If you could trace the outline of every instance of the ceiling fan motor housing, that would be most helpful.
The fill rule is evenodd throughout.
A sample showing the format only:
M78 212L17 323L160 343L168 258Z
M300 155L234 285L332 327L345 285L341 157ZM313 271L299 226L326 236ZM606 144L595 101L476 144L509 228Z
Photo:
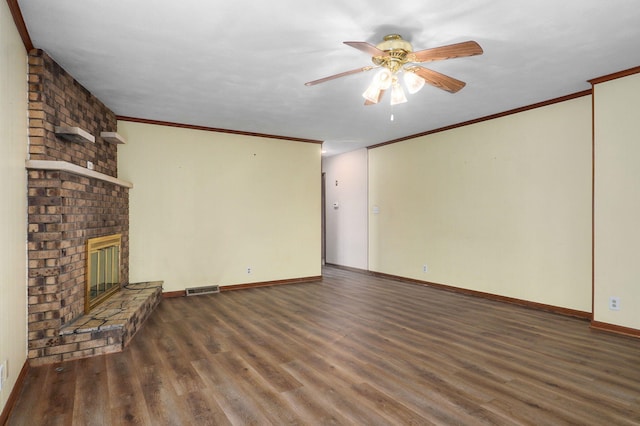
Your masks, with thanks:
M384 36L383 41L376 46L379 50L388 51L403 50L408 53L413 51L412 45L407 41L403 39L400 35L396 34L392 34Z
M383 42L379 43L376 47L388 54L385 56L376 56L372 57L372 61L375 65L382 66L389 69L394 75L402 66L408 62L407 55L413 51L412 45L397 34L385 35Z

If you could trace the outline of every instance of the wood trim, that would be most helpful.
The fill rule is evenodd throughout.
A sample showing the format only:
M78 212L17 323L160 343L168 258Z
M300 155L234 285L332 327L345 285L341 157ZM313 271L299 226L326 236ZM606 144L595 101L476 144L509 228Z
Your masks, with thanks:
M592 121L591 125L592 135L592 148L591 193L592 200L591 201L591 230L592 234L591 243L591 290L592 294L591 296L592 302L591 311L595 316L595 254L596 250L595 241L595 185L595 167L596 157L595 124L595 91L592 85L592 96L591 103L592 101L591 117Z
M624 77L635 74L640 73L640 65L629 69L610 74L593 79L587 81L593 85Z
M221 292L239 290L252 288L263 287L278 285L296 284L300 283L315 282L322 281L322 276L313 276L309 277L305 277L290 279L261 282L243 284L239 284L220 286L219 288Z
M514 109L491 115L463 122L415 134L369 146L367 149L371 149L408 140L457 128L466 126L507 116L550 105L590 95L592 94L592 89L579 92L556 98L530 105Z
M440 289L447 291L469 295L486 299L517 305L534 309L588 320L592 320L592 314L588 312L582 311L550 305L514 298L483 292L430 282L372 271L373 275L393 280L427 286Z
M311 277L306 277L282 280L278 280L243 284L238 284L219 286L219 291L229 291L271 286L278 285L292 284L309 282L322 281L322 276L313 276ZM163 298L186 297L186 290L179 290L181 291L163 292L162 294Z
M620 334L629 336L637 338L640 338L640 329L631 328L612 324L596 321L591 321L590 326L592 329Z
M266 134L234 130L210 127L163 121L123 116L116 116L117 120L148 124L197 130L221 133L249 136L283 140L309 143L322 144L323 141L285 136Z
M17 0L7 0L8 5L16 27L25 47L26 51L28 52L35 48L31 40L27 29L20 9Z
M373 273L368 270L351 267L347 266L330 263L327 263L324 265L335 268L352 272L368 274L369 275L373 275Z
M4 425L7 423L12 410L18 398L21 393L26 377L30 367L27 359L26 360L17 378L14 386L0 415L0 425Z

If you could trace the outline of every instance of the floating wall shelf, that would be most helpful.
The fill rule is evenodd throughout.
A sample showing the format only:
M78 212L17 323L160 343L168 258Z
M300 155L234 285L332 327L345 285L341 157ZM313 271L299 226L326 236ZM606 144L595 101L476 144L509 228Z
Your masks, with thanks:
M78 127L70 127L58 126L54 128L56 136L71 142L77 142L82 143L86 142L95 143L95 137L86 131Z
M100 133L100 137L104 140L109 143L116 144L126 144L126 141L122 136L115 132L104 132L104 131Z

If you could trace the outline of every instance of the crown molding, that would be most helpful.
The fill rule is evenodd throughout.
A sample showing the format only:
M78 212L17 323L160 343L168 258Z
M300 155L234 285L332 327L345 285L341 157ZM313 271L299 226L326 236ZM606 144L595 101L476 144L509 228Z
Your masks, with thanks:
M371 149L408 140L453 129L491 120L550 105L590 95L592 94L592 89L582 91L526 106L487 116L459 123L415 134L369 146L368 149Z
M283 140L308 143L322 144L323 141L285 136L266 134L218 128L170 122L139 118L118 115L115 119L122 121L136 122L139 123L165 126L213 132L258 137Z
M629 69L610 74L593 79L587 81L593 85L620 78L635 74L640 73L640 65Z
M27 29L19 6L17 0L7 0L7 3L17 29L21 37L26 50L28 52L35 48L31 39Z

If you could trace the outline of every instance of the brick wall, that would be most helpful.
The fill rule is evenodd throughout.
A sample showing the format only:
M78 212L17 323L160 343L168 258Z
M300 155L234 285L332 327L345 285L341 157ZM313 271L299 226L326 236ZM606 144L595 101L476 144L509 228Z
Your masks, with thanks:
M28 170L28 288L29 358L45 359L51 362L65 359L63 355L84 349L81 342L63 341L59 334L61 326L84 314L84 291L86 260L86 242L89 238L122 233L121 260L121 284L128 283L129 232L128 211L128 188L102 180L56 170ZM64 161L83 167L90 161L94 163L95 171L117 178L117 146L102 140L98 135L103 131L116 131L116 115L77 82L43 51L34 49L29 56L29 151L31 160L51 160ZM96 143L72 143L56 137L53 129L58 125L79 127L96 136Z
M117 120L115 114L80 84L41 49L33 49L29 55L29 152L31 160L56 160L69 162L83 167L87 167L87 161L93 161L96 171L115 177L117 176L117 146L103 141L99 136L102 131L116 132ZM96 143L73 144L56 137L54 130L56 126L80 127L96 137Z

